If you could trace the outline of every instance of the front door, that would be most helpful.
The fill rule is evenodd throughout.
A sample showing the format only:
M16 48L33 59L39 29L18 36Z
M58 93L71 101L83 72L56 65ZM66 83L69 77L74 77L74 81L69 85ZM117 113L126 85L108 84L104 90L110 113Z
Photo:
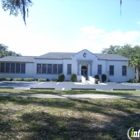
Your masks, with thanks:
M82 66L81 69L81 75L85 77L87 80L87 67L86 66Z

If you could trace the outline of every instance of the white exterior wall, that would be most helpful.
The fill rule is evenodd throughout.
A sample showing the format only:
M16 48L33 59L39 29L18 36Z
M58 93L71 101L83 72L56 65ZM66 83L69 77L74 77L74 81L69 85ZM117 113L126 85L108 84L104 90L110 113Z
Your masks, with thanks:
M74 73L78 75L79 76L81 76L81 66L85 64L88 68L88 77L90 76L94 77L97 73L98 75L98 65L102 65L102 74L106 74L107 76L107 80L110 80L114 82L122 82L127 81L130 79L135 79L135 69L132 67L127 67L127 74L126 76L122 76L122 66L127 66L127 61L116 61L98 60L98 59L95 54L92 53L87 50L83 50L73 55L71 59L55 60L49 59L51 60L45 59L35 58L35 59L34 63L26 63L26 73L24 74L19 74L11 73L13 74L4 73L0 73L0 78L6 78L4 77L13 78L34 78L36 79L41 78L50 79L48 80L54 79L58 79L58 74L37 74L37 65L38 63L45 64L63 64L63 73L65 76L65 80L70 80L70 76L72 75L67 75L67 64L71 64L72 68L72 72L70 73ZM114 75L112 76L109 75L109 67L110 65L114 65ZM86 57L83 56L84 53L86 53Z
M109 76L107 76L109 80L111 80L113 82L125 82L131 79L135 79L135 68L131 67L127 67L127 75L126 76L122 76L122 66L127 66L127 61L107 61L107 75ZM110 65L114 65L114 75L109 75L109 67Z
M58 79L58 74L37 74L37 65L38 63L45 64L63 64L63 60L54 60L50 59L52 60L44 59L35 59L34 65L34 69L33 74L34 72L34 78L36 79L41 78L50 79L48 80L54 79Z
M34 73L33 75L34 67L34 63L26 63L26 67L25 74L19 73L0 73L0 78L34 78Z

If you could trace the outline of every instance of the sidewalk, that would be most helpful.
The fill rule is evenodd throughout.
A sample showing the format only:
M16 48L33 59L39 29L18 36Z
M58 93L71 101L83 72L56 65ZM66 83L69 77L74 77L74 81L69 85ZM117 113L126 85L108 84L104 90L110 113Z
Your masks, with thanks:
M86 94L70 95L63 95L59 94L61 95L47 94L21 94L5 93L0 93L0 96L13 97L28 97L43 98L65 98L80 99L110 99L125 98L131 98L129 99L134 98L140 98L140 95L131 95L133 96L129 95L113 95L97 94Z

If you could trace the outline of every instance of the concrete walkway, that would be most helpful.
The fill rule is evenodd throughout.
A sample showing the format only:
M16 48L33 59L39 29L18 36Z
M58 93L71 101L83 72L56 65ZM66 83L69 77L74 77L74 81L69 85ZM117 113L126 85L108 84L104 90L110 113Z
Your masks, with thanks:
M140 98L140 95L113 95L97 94L85 94L69 95L62 95L46 94L21 94L5 93L0 93L0 96L15 97L28 97L43 98L65 98L80 99L105 99L103 98L110 99L125 98Z

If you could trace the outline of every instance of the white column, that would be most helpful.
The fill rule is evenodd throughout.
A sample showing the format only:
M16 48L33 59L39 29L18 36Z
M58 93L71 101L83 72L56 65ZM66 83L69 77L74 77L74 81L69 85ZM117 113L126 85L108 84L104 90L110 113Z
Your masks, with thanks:
M79 64L79 75L81 75L81 64Z
M88 76L91 76L90 68L90 64L88 64Z

